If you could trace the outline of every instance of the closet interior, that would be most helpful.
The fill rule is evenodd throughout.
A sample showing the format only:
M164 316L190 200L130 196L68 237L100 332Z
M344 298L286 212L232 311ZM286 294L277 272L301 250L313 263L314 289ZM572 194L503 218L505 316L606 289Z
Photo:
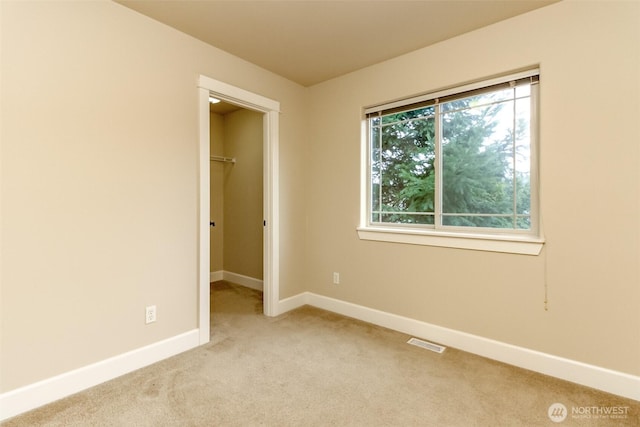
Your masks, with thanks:
M226 280L253 288L262 290L263 268L263 114L222 102L210 105L210 203L210 263L211 281Z

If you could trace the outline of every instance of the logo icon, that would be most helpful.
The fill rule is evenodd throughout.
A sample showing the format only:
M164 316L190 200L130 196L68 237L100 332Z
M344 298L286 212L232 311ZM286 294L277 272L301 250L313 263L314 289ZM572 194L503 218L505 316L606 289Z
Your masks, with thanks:
M568 412L566 406L561 403L553 403L548 409L548 416L552 422L558 423L562 422L567 418Z

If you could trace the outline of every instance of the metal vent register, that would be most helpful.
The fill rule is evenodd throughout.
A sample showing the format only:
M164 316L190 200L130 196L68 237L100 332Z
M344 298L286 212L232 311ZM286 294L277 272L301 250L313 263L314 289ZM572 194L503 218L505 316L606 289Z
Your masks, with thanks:
M416 346L427 349L434 352L438 353L442 353L445 351L446 347L426 341L415 338L412 338L406 343Z

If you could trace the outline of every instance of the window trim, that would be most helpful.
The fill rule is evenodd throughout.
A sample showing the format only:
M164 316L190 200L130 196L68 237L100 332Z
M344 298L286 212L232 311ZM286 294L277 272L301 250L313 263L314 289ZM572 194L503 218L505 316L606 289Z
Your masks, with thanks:
M368 116L376 112L424 102L434 98L453 96L514 80L540 75L539 68L519 72L483 80L468 84L364 108L361 125L361 207L360 224L357 231L360 240L366 240L475 250L532 255L538 255L541 251L544 241L542 230L539 197L539 159L538 155L539 145L539 121L538 104L539 90L532 92L532 116L536 123L531 130L531 157L532 161L531 176L531 210L534 216L530 231L481 229L427 228L412 226L372 224L370 220L370 195L371 165L369 139Z
M407 244L451 248L529 255L539 255L544 244L543 238L526 235L515 235L511 234L499 235L492 235L443 231L428 229L400 229L388 227L361 226L356 229L360 240L365 240Z

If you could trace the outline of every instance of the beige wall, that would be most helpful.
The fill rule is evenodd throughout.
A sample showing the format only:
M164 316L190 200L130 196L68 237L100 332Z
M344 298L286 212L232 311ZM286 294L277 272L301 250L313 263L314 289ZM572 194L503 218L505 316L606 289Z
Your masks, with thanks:
M640 249L639 166L640 68L640 4L636 2L562 2L312 87L310 139L308 222L308 289L320 294L520 346L636 375L640 374ZM363 107L539 64L541 70L540 121L541 208L547 242L540 256L512 255L358 240L356 232L359 216L360 121ZM332 271L341 272L341 285L332 285ZM548 288L549 310L544 311L544 288Z
M225 152L227 156L236 158L237 162L231 166L226 167L224 179L224 270L256 279L263 280L263 118L263 114L245 109L224 115Z
M305 184L299 181L299 160L304 154L306 89L111 2L4 2L0 2L2 42L1 95L2 109L1 152L2 260L1 283L0 392L12 390L197 328L198 76L202 74L281 102L280 149L288 154L281 156L279 173L288 196L280 198L281 217L300 218ZM288 256L280 265L281 297L303 292L303 225L295 221L280 234L281 251ZM158 322L144 325L144 307L157 304Z
M224 266L224 180L225 172L229 164L216 161L210 161L210 220L215 222L215 227L210 227L210 272L222 271ZM224 116L214 113L210 113L210 151L211 155L220 156L225 156L224 145Z

